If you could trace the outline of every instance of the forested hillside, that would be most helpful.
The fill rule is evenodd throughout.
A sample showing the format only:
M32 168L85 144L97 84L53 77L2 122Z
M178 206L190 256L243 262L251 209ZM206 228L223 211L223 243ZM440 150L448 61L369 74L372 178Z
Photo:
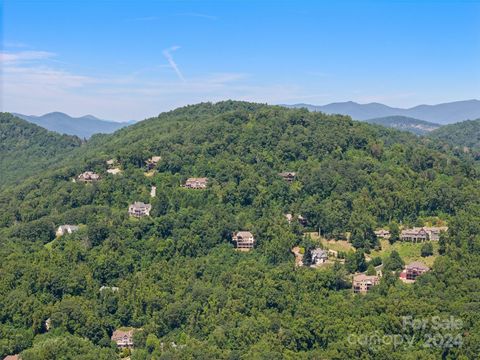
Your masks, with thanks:
M434 123L421 120L413 118L402 116L388 116L384 117L369 119L365 121L369 123L380 125L404 131L408 131L418 135L423 135L427 134L432 131L439 128L441 125Z
M62 156L66 155L70 150L80 146L81 142L79 138L71 136L61 135L51 132L13 116L8 113L0 113L0 187L21 180L38 172L48 166L60 161Z
M354 121L346 117L251 103L227 101L214 104L206 103L177 109L108 135L94 136L74 157L0 193L0 355L22 353L22 359L117 359L121 353L110 340L113 330L124 326L138 329L131 359L473 359L480 354L480 208L480 168L445 149L435 149L428 140L406 133ZM381 250L373 230L393 224L422 225L435 219L449 223L449 229L442 241L433 269L413 284L402 284L391 271L399 269L383 258L387 270L379 285L364 296L352 294L350 273L358 271L368 252ZM357 251L347 255L347 260L322 269L296 266L291 250L296 244L308 248L313 240L303 233L319 230L326 239L348 239ZM428 330L402 326L402 315L424 320L435 316L460 319L463 327L451 334L460 337L453 346L428 346ZM249 230L257 237L256 248L249 252L236 252L232 243L232 231ZM400 333L412 341L400 344L351 341L362 334L380 336ZM153 204L150 216L138 219L129 217L126 209L135 200ZM188 177L208 177L208 188L194 191L181 186ZM101 175L99 182L87 184L71 180L88 169ZM55 228L63 224L80 225L75 233L55 238ZM123 173L115 175L107 174L107 159L116 159ZM162 156L154 171L146 172L145 161L152 156ZM308 223L286 222L285 213L302 214ZM277 173L288 171L297 173L293 183L285 182ZM151 187L156 185L156 197L150 197Z
M480 119L475 120L470 120L451 125L445 126L430 133L428 137L442 143L446 143L452 147L468 153L468 152L473 153L476 157L480 159Z

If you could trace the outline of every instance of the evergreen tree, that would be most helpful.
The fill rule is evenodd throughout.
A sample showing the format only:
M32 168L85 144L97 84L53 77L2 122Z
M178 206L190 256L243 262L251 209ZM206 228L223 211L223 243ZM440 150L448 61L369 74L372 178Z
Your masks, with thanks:
M431 242L426 242L422 245L421 250L421 256L424 257L432 256L433 254L433 246Z
M442 232L440 235L439 240L439 246L438 251L440 255L444 255L446 252L446 247L447 237L446 233Z
M366 275L376 275L376 271L374 265L370 263L368 266L366 273Z
M400 230L398 225L396 222L392 222L389 227L390 231L390 235L389 240L390 244L393 244L399 240L400 240Z
M390 271L397 271L403 269L404 265L405 265L399 254L396 250L393 250L392 252L385 262L384 267L385 272Z

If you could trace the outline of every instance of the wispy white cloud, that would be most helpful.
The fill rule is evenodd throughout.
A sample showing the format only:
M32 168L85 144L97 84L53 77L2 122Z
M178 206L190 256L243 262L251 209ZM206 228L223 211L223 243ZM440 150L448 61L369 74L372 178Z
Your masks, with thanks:
M43 51L21 51L19 52L0 52L0 62L5 63L15 63L36 60L40 60L54 57L55 55L54 53Z
M98 82L96 79L88 76L74 74L67 71L41 66L33 66L29 67L25 66L6 66L3 70L4 80L7 85L11 83L18 84L22 84L25 86L39 86L46 89L51 88L65 89L66 88L78 88Z
M171 67L175 72L180 80L185 83L185 79L177 64L176 63L173 58L172 53L180 48L179 46L174 46L167 49L163 50L163 54L167 60Z
M33 59L28 61L18 61L2 64L2 84L3 88L0 92L0 99L4 102L1 110L32 114L41 114L53 111L62 111L75 116L81 116L87 113L92 113L99 117L120 120L142 119L177 107L199 102L232 99L273 103L287 103L308 93L303 88L290 84L260 83L249 74L234 71L228 72L208 73L190 77L186 82L171 55L179 47L173 47L166 50L166 54L171 56L168 64L153 66L112 75L96 76L90 74L91 69L80 71L75 69L74 65L54 61L45 55L28 56L9 52L10 60ZM182 82L169 75L164 66L168 66L168 71L174 70L175 74Z

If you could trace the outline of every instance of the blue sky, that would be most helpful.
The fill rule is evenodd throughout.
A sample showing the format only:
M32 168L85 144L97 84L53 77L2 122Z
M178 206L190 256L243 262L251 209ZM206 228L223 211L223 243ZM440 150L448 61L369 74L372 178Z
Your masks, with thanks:
M480 98L480 1L400 1L128 1L48 1L0 0L2 15L1 27L2 110L37 115L52 111L62 111L76 116L90 114L112 120L142 119L187 104L231 98L276 104L305 102L320 105L336 101L378 102L402 107L476 98Z

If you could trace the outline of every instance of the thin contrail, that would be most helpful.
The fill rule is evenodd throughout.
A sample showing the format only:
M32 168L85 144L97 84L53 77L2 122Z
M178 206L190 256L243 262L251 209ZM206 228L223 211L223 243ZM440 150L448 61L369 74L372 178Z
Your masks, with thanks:
M173 47L163 50L163 54L167 60L172 69L174 70L179 78L182 82L185 82L185 79L177 64L175 62L171 53L176 50L180 48L179 46L173 46Z

